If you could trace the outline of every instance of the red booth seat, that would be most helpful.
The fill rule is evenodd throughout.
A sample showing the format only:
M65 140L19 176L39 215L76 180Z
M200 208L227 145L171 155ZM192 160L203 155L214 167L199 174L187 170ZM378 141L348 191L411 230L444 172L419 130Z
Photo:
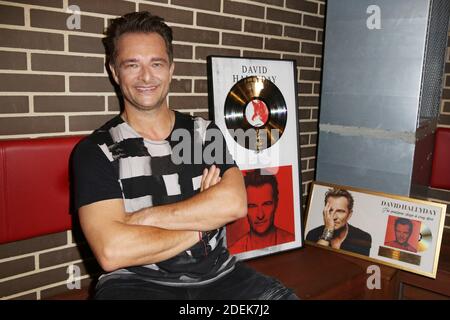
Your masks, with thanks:
M71 218L69 210L69 160L70 154L76 144L82 137L78 136L67 137L9 140L0 141L0 244L71 229Z
M435 136L435 143L433 156L432 169L431 175L430 186L434 188L446 189L450 190L450 128L437 128Z

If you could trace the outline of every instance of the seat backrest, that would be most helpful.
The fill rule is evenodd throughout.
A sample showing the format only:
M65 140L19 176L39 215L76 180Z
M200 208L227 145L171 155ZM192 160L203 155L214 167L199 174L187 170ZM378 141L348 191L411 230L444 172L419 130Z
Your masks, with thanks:
M433 155L432 170L430 182L431 187L450 190L450 128L441 128L441 127L436 130L434 150Z
M82 137L78 136L65 137L7 140L0 141L0 244L71 229L69 178L69 159L71 152L76 144Z

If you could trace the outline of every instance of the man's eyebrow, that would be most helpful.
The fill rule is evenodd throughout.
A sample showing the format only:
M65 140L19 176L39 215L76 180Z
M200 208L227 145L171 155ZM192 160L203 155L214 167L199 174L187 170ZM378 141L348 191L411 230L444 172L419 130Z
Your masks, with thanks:
M137 62L139 60L136 58L131 58L129 59L128 59L121 61L120 65L121 65L133 62Z

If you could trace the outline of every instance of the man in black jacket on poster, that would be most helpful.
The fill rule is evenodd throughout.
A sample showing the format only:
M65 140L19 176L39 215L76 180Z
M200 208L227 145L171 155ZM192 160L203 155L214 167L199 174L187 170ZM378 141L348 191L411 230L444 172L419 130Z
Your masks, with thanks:
M323 211L323 215L324 225L318 227L307 233L306 240L313 241L320 245L327 246L337 249L341 249L363 255L369 256L371 245L371 235L364 231L349 224L348 222L353 213L354 200L352 196L347 190L339 189L330 189L325 195L325 207Z

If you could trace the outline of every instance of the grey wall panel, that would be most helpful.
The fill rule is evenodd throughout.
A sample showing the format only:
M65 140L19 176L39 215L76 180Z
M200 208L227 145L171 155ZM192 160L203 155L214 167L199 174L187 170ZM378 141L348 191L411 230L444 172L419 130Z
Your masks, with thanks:
M414 145L401 140L393 140L370 138L362 136L345 136L332 133L320 132L320 146L317 159L317 173L316 177L317 181L332 182L338 184L348 185L376 190L381 190L398 194L408 194L409 191L414 153Z

